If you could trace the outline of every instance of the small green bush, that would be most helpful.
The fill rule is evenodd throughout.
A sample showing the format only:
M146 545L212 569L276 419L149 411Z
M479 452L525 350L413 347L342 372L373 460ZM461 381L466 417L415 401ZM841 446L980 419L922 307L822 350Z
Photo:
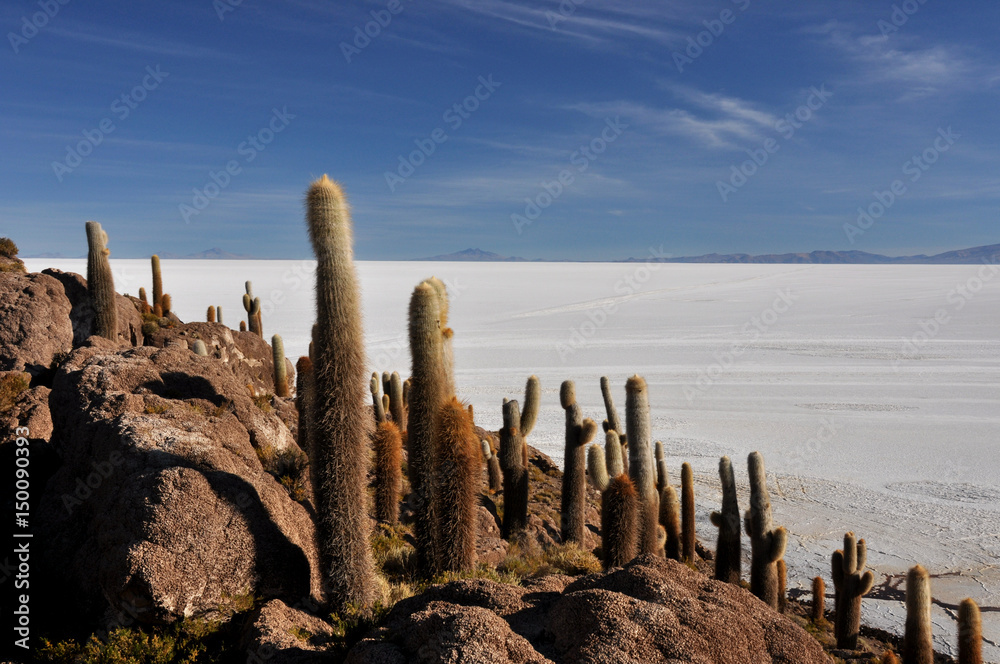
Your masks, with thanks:
M16 258L19 252L18 248L14 242L9 237L0 237L0 256L11 258Z
M22 393L29 389L29 379L27 374L12 372L0 377L0 413L4 413L11 410L19 397Z

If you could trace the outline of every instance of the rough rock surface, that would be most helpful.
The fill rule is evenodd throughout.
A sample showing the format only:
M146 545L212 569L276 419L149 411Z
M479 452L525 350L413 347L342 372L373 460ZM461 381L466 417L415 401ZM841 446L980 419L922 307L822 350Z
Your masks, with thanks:
M460 581L433 588L421 595L398 603L384 624L356 646L347 661L351 663L378 662L405 664L420 662L543 662L568 663L826 664L830 661L816 640L789 619L775 612L744 589L715 581L679 563L645 555L616 570L572 580L563 576L548 577L516 587L483 580Z
M23 427L29 429L26 437L30 440L48 442L53 432L53 425L48 401L51 390L44 386L40 385L28 389L15 400L13 408L5 412L0 412L0 444L10 442L16 437L14 433L18 428ZM0 377L4 376L6 372L0 372Z
M71 304L58 280L43 274L25 274L8 272L0 274L0 371L26 371L35 377L47 370L56 356L72 349L73 331L70 322Z
M50 400L54 423L53 445L64 461L49 483L41 508L46 555L51 568L62 572L68 595L93 612L106 606L146 623L169 623L183 616L210 613L233 597L250 592L265 598L283 598L294 604L308 597L319 598L319 577L311 508L293 501L286 490L264 468L255 451L271 445L275 450L296 449L291 433L273 411L265 413L228 368L219 361L176 348L124 348L94 336L69 356L56 375Z
M71 310L68 315L72 328L72 346L77 347L93 334L93 325L95 314L87 290L87 283L85 278L79 274L52 269L46 269L41 273L57 280L62 284L65 295L71 305ZM132 301L124 295L116 294L119 342L134 346L143 345L142 318Z
M282 601L276 599L267 602L255 611L249 622L243 638L243 648L250 656L250 661L264 661L270 664L301 664L329 662L329 655L324 652L334 637L334 631L330 625L316 617L299 609L290 607Z

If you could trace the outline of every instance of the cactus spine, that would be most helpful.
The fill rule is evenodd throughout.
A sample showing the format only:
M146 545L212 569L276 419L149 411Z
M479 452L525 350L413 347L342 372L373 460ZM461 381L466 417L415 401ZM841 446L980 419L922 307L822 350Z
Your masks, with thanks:
M402 384L399 374L394 371L390 376L388 393L390 397L390 414L392 419L402 431L405 427L405 413L402 392Z
M626 381L626 401L627 439L630 445L629 462L629 474L633 481L638 495L638 550L640 554L657 553L657 532L659 505L659 498L655 488L655 472L652 461L648 396L648 389L644 379L636 375Z
M822 577L816 576L812 582L812 594L811 621L818 626L824 620L825 606L825 584Z
M739 585L741 577L741 532L740 517L734 471L729 456L722 456L719 465L719 473L722 489L722 512L712 512L711 521L719 530L716 553L714 579Z
M745 516L745 529L751 540L751 592L756 596L776 610L778 606L778 585L777 562L783 557L787 541L787 532L784 527L773 528L771 508L767 486L763 459L759 452L752 452L748 458L748 465L751 492L750 507Z
M440 327L440 301L433 287L425 281L414 288L409 307L409 337L412 365L412 387L407 429L408 470L415 514L415 537L419 566L426 573L431 573L437 558L435 554L433 486L432 476L437 419L441 406L447 397L443 357L443 338Z
M272 338L273 377L276 396L286 398L290 396L290 391L287 372L286 361L284 351L283 341L280 335L275 334Z
M695 510L693 472L691 465L685 462L682 466L682 494L681 498L682 506L682 558L684 562L694 562L696 557L695 548L696 537L695 530Z
M85 225L88 244L87 279L88 292L95 314L93 334L112 340L118 339L117 307L113 277L108 257L110 253L106 246L108 237L98 222L88 221Z
M159 256L154 254L151 258L152 279L153 285L152 300L151 304L154 309L161 304L161 299L163 295L163 291L161 269L160 260Z
M438 558L436 566L438 571L466 571L475 567L476 557L475 547L477 534L477 499L480 474L479 446L476 442L471 413L453 396L450 401L442 405L438 418L438 432L435 450L435 488L433 493L437 506L435 511L438 521L436 530L438 538L437 549Z
M967 598L960 603L958 615L958 654L959 664L982 664L982 627L980 611L976 603L971 598Z
M585 524L584 511L586 500L586 447L596 433L596 424L589 418L583 419L575 394L575 387L572 381L567 380L561 384L560 401L566 415L564 468L562 481L561 504L561 532L563 542L574 542L582 544L584 540ZM533 381L529 380L529 390Z
M856 651L860 627L862 597L870 591L874 582L874 577L871 571L864 572L867 553L865 539L858 541L854 532L845 533L843 550L836 550L832 556L832 576L835 587L836 600L835 633L838 648Z
M638 520L639 496L630 477L624 473L611 480L607 489L603 492L601 517L603 561L604 569L623 566L635 557L637 552Z
M375 586L374 564L369 540L370 526L366 497L371 421L365 404L366 362L361 316L361 302L353 259L351 217L346 199L339 186L325 175L310 186L307 196L307 220L310 238L317 260L316 278L317 328L314 341L314 386L310 411L310 438L318 457L317 512L323 515L320 540L328 598L335 612L340 612L350 606L365 607L373 603Z
M375 519L391 525L397 525L399 518L399 501L402 484L402 470L401 466L402 448L401 433L394 422L382 421L377 425L373 439L373 445L375 457L375 480L374 484L375 504Z
M906 582L906 617L903 650L903 664L934 664L931 617L931 592L928 572L924 567L917 565L909 570Z

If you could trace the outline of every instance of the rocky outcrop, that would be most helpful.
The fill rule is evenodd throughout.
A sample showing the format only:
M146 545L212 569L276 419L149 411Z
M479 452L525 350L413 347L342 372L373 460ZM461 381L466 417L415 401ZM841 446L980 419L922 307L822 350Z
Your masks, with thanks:
M72 327L73 347L79 346L92 335L95 315L87 289L86 279L79 274L52 269L45 269L41 274L52 277L62 284L65 296L71 305L68 317ZM132 301L126 296L116 294L118 337L121 343L134 346L143 345L142 318Z
M259 460L279 458L282 451L298 452L290 431L266 402L255 401L231 370L218 360L178 348L124 348L95 336L70 355L56 374L50 399L54 428L52 444L62 457L62 465L49 482L40 512L48 564L62 575L67 597L80 609L92 612L107 606L142 623L168 623L186 616L210 614L236 596L252 593L257 597L287 599L292 605L306 598L319 599L319 575L310 505L296 503Z
M71 304L58 280L43 274L22 274L14 272L0 273L0 371L26 371L34 377L47 371L55 358L71 349L73 342L73 330L70 323Z
M532 662L619 664L631 662L674 664L826 664L830 661L816 640L785 616L780 615L742 588L719 582L673 561L644 555L622 568L577 579L561 576L545 577L518 587L482 580L460 581L432 588L420 596L401 601L395 606L384 624L351 650L348 663L383 662L397 664L449 661L494 662L498 664Z
M243 639L243 650L248 653L248 661L264 661L270 664L305 664L329 662L331 657L325 651L334 640L334 630L329 624L302 610L289 606L280 600L272 600L255 610L250 618Z

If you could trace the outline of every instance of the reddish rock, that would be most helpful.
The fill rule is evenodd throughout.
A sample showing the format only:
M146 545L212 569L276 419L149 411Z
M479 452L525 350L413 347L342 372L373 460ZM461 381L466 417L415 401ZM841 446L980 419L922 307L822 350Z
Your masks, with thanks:
M0 371L26 371L36 377L48 369L56 357L72 349L73 331L70 322L71 306L60 283L52 277L42 274L24 274L13 272L0 273Z

